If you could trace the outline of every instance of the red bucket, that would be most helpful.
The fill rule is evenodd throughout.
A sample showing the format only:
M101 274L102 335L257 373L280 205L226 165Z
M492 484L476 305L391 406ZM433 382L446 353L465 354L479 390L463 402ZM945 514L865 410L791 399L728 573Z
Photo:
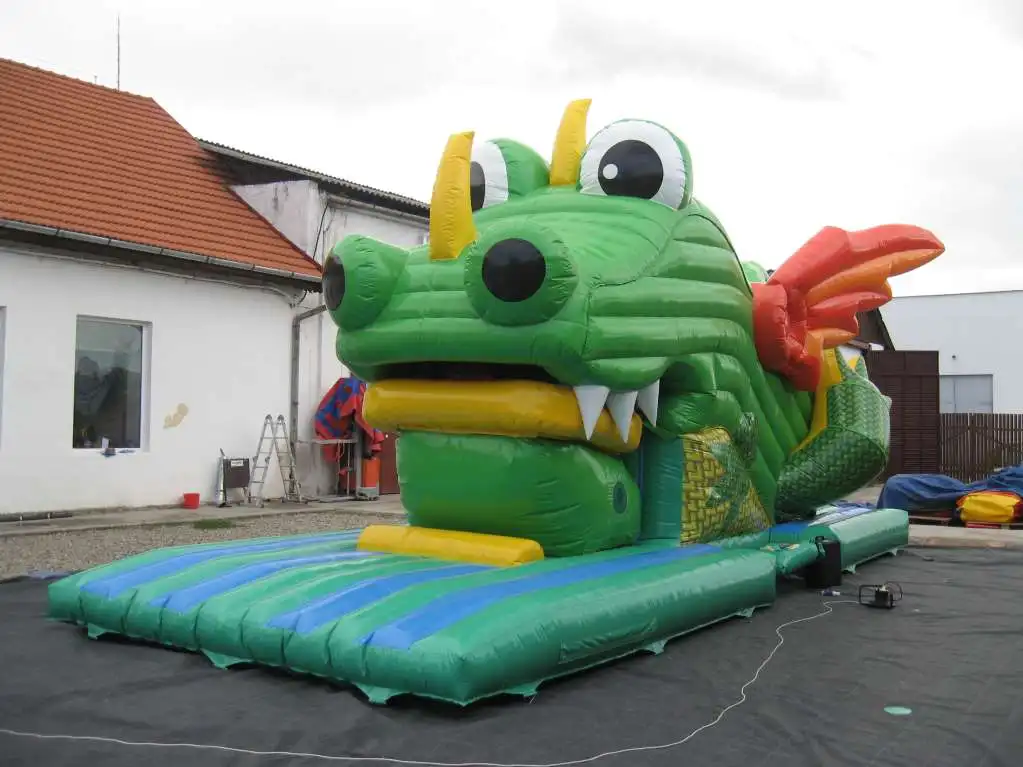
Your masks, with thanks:
M183 495L182 508L194 510L199 508L200 504L200 493L184 493Z

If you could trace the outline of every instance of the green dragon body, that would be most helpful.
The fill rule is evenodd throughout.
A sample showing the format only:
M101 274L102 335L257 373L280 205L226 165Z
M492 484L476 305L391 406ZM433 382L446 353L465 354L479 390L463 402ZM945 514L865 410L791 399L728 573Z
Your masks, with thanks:
M656 537L706 540L762 530L780 517L809 516L817 506L858 488L882 471L887 457L888 401L869 381L861 361L851 368L836 348L813 348L814 336L830 347L850 336L848 320L886 291L885 277L928 260L904 252L941 251L932 234L908 227L865 234L826 230L807 246L820 255L802 253L771 278L755 263L742 264L717 217L693 197L689 151L677 137L654 123L630 119L610 124L581 149L580 138L587 102L575 102L565 114L550 167L535 151L507 139L473 145L471 133L452 136L434 188L430 244L407 251L357 235L339 243L325 268L325 300L338 327L337 354L369 386L365 415L382 428L399 430L399 479L413 525L528 537L540 542L548 556L578 554ZM530 427L564 405L567 390L576 393L578 438ZM833 283L868 263L887 264L877 289L878 270L836 292ZM594 429L612 422L621 444L608 451L593 443ZM815 305L806 298L815 285L825 297ZM505 397L495 406L494 386L504 386ZM541 389L549 403L529 405Z

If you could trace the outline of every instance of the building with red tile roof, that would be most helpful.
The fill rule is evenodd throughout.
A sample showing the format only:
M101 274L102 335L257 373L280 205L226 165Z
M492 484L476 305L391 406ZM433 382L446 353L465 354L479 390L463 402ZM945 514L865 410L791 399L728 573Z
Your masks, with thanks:
M253 459L266 414L287 418L287 440L298 448L298 474L306 495L333 494L339 466L324 463L320 446L312 444L315 406L344 372L335 352L336 328L322 310L319 264L337 241L349 234L370 234L406 246L423 242L429 210L423 202L195 139L153 100L0 59L0 488L0 516L105 507L137 507L180 504L186 492L213 502L219 456ZM266 478L265 497L280 497L284 486L273 460Z
M223 181L210 154L153 99L88 83L0 58L0 228L41 236L52 236L146 254L162 260L175 259L316 285L321 268L243 201Z

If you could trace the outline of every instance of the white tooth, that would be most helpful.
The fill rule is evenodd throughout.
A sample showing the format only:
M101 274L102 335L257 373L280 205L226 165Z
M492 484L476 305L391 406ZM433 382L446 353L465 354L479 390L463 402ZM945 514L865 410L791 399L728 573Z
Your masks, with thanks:
M581 385L574 388L587 439L591 438L599 417L610 392L608 387L597 385Z
M608 399L608 408L617 427L623 442L627 442L632 419L638 395L638 391L628 391L624 392L613 392Z
M658 411L659 388L660 380L657 380L638 392L637 406L641 413L645 414L651 426L656 426Z

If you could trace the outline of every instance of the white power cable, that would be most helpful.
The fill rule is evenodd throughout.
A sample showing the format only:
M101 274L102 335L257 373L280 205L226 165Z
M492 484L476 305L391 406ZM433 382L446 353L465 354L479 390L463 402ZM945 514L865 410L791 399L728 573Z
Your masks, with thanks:
M701 732L718 725L727 713L746 702L746 690L757 681L765 668L785 642L782 630L790 626L811 621L832 613L834 604L857 604L857 600L824 601L824 610L813 615L788 621L774 628L779 641L757 668L751 678L742 685L739 698L721 710L714 719L700 726L681 739L666 743L628 747L600 753L585 758L547 763L451 762L424 761L381 756L356 756L284 751L265 751L213 744L198 744L179 742L140 742L100 736L86 736L29 732L0 728L0 734L42 741L60 741L89 742L129 747L175 749L222 752L259 757L282 757L330 762L364 762L421 767L573 767L625 754L672 749L685 744Z

